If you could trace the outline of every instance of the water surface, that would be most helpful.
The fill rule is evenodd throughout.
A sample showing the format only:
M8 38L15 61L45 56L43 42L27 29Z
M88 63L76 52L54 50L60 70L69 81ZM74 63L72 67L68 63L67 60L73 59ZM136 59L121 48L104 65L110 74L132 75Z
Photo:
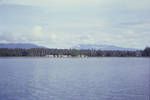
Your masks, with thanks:
M0 58L0 100L150 100L150 58L65 58L67 59L61 58Z

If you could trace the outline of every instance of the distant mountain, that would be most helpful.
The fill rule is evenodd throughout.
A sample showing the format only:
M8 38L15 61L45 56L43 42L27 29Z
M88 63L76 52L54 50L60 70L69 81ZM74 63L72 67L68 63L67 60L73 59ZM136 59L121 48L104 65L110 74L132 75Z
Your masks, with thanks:
M8 44L4 43L0 43L0 48L7 48L11 49L20 48L25 49L38 48L44 48L42 46L34 45L36 44L24 43L6 43Z
M112 45L97 45L85 44L82 44L78 45L72 48L77 49L94 49L99 50L97 49L104 50L118 50L123 51L124 50L135 51L138 49L130 48L125 48Z

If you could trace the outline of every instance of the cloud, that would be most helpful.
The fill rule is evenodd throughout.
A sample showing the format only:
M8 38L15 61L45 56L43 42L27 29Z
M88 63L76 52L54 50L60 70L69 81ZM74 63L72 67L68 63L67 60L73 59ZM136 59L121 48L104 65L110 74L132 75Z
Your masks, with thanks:
M138 0L140 1L134 0L120 0L122 1L118 0L37 0L39 1L35 0L20 0L22 1L18 0L4 0L1 2L5 3L14 4L26 5L41 6L57 7L61 7L59 8L63 7L61 6L66 7L85 6L94 6L92 5L99 6L101 8L107 8L118 7L122 9L121 7L125 8L126 9L146 9L147 7L149 8L150 1L148 0Z
M20 34L17 34L9 32L2 32L4 33L0 33L0 42L5 43L12 43L25 42L29 42L25 40L27 39Z
M39 26L35 26L32 31L32 35L35 37L39 38L43 38L41 37L45 35L44 33L45 33L43 29L43 27Z
M96 32L91 33L87 33L77 34L72 33L54 32L47 32L43 33L43 31L39 36L39 37L34 33L26 34L22 34L10 33L0 34L0 42L13 43L33 43L42 45L53 48L70 48L76 45L81 44L108 44L115 45L113 44L120 46L127 47L144 48L144 47L149 45L150 41L149 39L149 35L150 34L146 33L137 34L136 31L130 31L132 30L126 31L124 30L122 33L118 34L112 34L99 32L95 33ZM39 28L40 30L42 29L40 28ZM35 27L37 27L36 25ZM34 31L34 28L33 29Z
M0 7L0 42L25 42L41 44L49 47L68 48L78 44L109 44L122 46L127 47L135 47L142 48L150 43L150 39L147 37L150 37L149 31L150 23L150 13L149 15L150 8L149 3L150 5L150 0L139 0L141 1L133 0L2 0Z

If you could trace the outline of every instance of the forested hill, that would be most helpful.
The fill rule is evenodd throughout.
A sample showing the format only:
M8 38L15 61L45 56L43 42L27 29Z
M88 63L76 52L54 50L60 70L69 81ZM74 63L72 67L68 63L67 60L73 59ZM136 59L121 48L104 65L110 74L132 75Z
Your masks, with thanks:
M5 44L7 43L3 44L5 43L0 43L0 48L4 48L13 49L20 48L25 49L38 48L44 48L46 47L35 45L36 44L26 43L9 43Z
M43 57L43 56L52 57L150 57L150 47L148 47L143 50L131 51L127 51L111 50L87 50L89 49L85 50L69 49L55 49L39 48L23 49L15 48L17 49L4 48L0 48L0 56L3 57L12 57L10 56L18 57L25 56L34 57L38 56Z

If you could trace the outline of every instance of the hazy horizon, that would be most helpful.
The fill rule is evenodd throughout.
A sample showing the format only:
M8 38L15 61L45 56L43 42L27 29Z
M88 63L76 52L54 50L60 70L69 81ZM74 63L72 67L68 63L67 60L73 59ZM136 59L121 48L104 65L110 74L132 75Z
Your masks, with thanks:
M129 48L122 46L113 45L107 44L80 44L74 45L71 47L66 48L68 47L64 48L66 47L56 47L58 48L54 47L49 47L42 45L34 43L0 43L0 48L24 48L25 45L25 48L42 48L40 47L44 48L57 49L92 49L99 50L97 49L108 50L115 50L113 49L118 50L116 49L121 50L132 50L130 51L139 50L143 50L147 47L149 46L147 46L143 48L135 48L133 47Z
M128 48L137 48L142 49L146 47L146 46L150 46L150 38L149 40L150 34L150 13L149 15L150 7L150 0L144 0L140 1L132 0L133 1L127 0L78 0L73 1L67 0L8 0L0 0L0 43L29 43L36 44L44 46L51 48L69 48L81 44L106 45L104 44Z

